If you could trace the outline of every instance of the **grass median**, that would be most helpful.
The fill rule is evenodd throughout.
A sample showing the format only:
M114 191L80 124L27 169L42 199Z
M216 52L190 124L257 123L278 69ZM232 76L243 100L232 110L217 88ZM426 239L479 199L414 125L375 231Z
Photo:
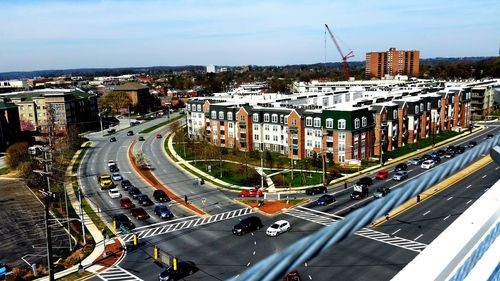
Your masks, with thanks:
M182 118L184 116L182 115L176 117L160 123L151 127L145 129L139 132L140 134L149 133L161 127L165 126Z

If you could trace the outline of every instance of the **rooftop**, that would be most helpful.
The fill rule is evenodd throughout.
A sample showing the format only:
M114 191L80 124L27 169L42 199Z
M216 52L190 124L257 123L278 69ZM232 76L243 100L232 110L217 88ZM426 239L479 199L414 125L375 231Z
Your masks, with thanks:
M113 90L118 91L135 91L145 89L149 89L147 86L139 83L134 82L130 82L128 83L122 84L118 86Z

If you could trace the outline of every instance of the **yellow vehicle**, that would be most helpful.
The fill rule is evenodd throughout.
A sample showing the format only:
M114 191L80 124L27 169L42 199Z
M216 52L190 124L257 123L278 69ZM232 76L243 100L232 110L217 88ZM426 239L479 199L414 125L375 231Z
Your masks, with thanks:
M99 176L98 180L99 186L100 184L101 189L108 189L113 188L114 184L112 180L111 179L110 175L103 175Z

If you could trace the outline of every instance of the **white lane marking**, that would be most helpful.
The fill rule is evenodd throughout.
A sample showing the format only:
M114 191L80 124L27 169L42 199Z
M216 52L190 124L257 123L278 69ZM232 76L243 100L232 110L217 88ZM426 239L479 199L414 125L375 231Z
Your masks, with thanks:
M306 268L308 266L307 262L305 262L304 265Z
M415 241L424 235L422 234L421 234L414 239Z
M482 178L483 179L488 175L484 175Z
M249 267L251 263L252 262L248 262L247 267Z
M430 214L430 210L426 212L422 215L424 216L428 214L429 212Z
M254 241L254 245L258 244L256 243L258 242Z
M448 215L448 216L443 219L443 220L447 220L451 215Z
M253 255L257 254L256 253L256 251L253 251Z
M467 205L471 202L473 201L471 200L470 200L466 202L466 206Z
M453 197L454 196L452 196L448 198L447 201L451 200Z
M500 167L496 167L495 170L498 170Z
M308 275L309 279L312 280L312 279L311 275Z
M402 229L399 229L397 230L390 234L393 235L394 235L400 231Z
M254 233L252 231L251 235L254 236Z
M414 170L415 169L411 169L406 172L410 172Z
M468 189L472 186L470 185L469 185L465 188Z

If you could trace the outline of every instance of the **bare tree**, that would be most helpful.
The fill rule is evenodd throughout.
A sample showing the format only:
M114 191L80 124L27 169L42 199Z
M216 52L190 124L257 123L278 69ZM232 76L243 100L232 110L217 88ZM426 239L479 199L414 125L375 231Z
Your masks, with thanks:
M100 98L104 100L102 100L101 103L101 107L106 108L104 107L109 107L113 109L115 113L119 113L121 109L126 107L132 103L132 101L129 95L128 95L124 92L111 92Z

